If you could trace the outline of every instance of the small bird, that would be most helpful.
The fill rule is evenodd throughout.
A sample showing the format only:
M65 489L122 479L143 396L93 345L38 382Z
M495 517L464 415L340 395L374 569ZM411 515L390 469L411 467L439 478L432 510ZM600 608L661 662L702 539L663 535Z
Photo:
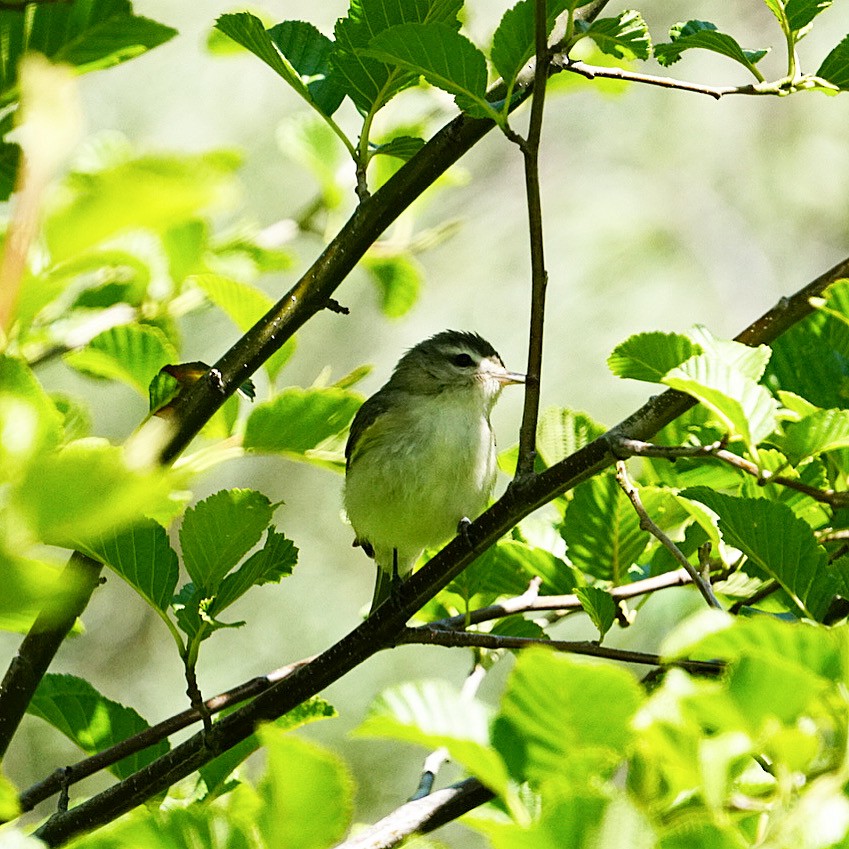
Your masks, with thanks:
M489 415L504 386L524 382L526 376L508 371L493 346L476 333L447 330L428 338L403 354L387 383L361 406L353 421L346 447L345 509L356 536L354 543L377 561L377 579L371 610L375 610L390 594L399 581L410 572L425 548L441 545L454 536L463 524L476 517L487 507L496 478L495 442Z

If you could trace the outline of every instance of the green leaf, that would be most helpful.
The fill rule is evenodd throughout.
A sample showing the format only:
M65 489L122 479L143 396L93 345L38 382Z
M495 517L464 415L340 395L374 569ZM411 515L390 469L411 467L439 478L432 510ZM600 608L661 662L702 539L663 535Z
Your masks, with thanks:
M232 489L217 492L187 510L180 531L180 539L185 567L199 591L208 596L217 592L224 577L259 540L271 521L274 507L263 494L251 489Z
M381 737L420 745L430 748L446 747L452 757L489 788L503 797L509 797L508 776L504 765L497 753L489 745L489 722L492 712L484 703L461 696L459 692L444 680L408 682L386 690L371 705L367 716L356 732L358 736Z
M11 478L33 458L56 447L62 438L62 416L29 367L21 360L0 354L0 480Z
M24 517L40 539L48 544L69 547L85 544L86 540L134 524L145 515L173 512L169 474L164 470L156 469L145 472L131 471L126 467L122 450L99 440L90 439L70 444L56 453L41 456L28 467L26 476L11 496L11 507Z
M766 389L712 355L703 354L691 358L664 376L662 382L695 398L717 416L732 439L743 439L751 453L756 454L757 444L775 429L778 404Z
M348 16L337 21L335 28L336 48L331 58L333 69L347 82L346 91L362 114L375 113L399 92L418 83L418 74L392 67L371 57L368 52L371 40L380 33L397 25L413 22L440 22L455 30L459 28L458 14L462 6L462 0L414 0L408 3L388 3L383 0L352 0Z
M833 0L788 0L785 4L785 13L789 23L789 27L792 32L798 32L810 24L816 16L832 5Z
M611 580L616 586L628 582L628 571L642 553L649 541L649 535L639 527L639 519L632 505L611 474L604 474L578 485L568 506L560 529L567 546L567 555L571 563L580 570L603 580Z
M410 310L418 298L422 283L422 275L421 268L411 255L397 254L393 256L383 257L366 255L363 260L363 266L370 274L380 292L381 309L386 316L392 318L400 318Z
M777 580L807 614L818 621L824 616L834 595L843 591L842 581L828 570L826 552L818 545L809 524L795 516L790 508L783 504L765 499L734 498L703 488L691 488L681 494L704 504L720 517L719 528L725 542L741 551L760 568Z
M283 847L287 849L319 849L336 843L345 833L353 808L353 782L340 757L313 744L290 735L270 725L259 727L257 734L267 754L265 775L258 788L263 801L255 822L265 845Z
M545 549L532 546L517 540L501 540L473 561L449 586L449 590L468 600L478 593L492 598L516 596L525 592L535 577L541 577L540 594L567 594L572 592L580 576L560 558Z
M250 556L238 570L224 578L217 593L211 609L212 615L216 615L235 601L252 587L272 582L278 582L292 573L298 557L298 549L281 533L269 528L263 548Z
M491 59L496 70L507 85L513 82L519 73L535 54L535 5L533 0L521 0L517 4L505 12L493 36ZM566 10L586 5L591 0L547 0L546 16L547 20L547 34L550 34L557 17Z
M829 409L818 411L795 422L791 422L784 426L785 436L780 442L781 448L795 466L804 459L818 454L849 447L849 410Z
M717 359L744 376L756 382L760 380L764 373L772 355L772 350L768 345L750 346L731 340L717 339L705 326L697 325L691 331L690 336L702 349L705 354Z
M707 21L692 20L685 23L676 24L670 31L670 43L659 44L655 45L654 56L661 65L668 66L679 60L685 50L695 48L705 49L725 56L741 64L759 80L763 78L754 65L767 54L768 50L744 50L732 36L718 31L715 25Z
M649 332L635 335L617 346L610 355L607 362L612 373L618 377L655 382L659 382L665 374L691 357L702 353L702 348L686 336L673 333Z
M18 800L18 794L16 788L7 777L0 772L0 821L7 823L18 817L20 813L20 806ZM20 844L20 849L28 849L22 840Z
M235 172L242 159L236 152L220 150L195 155L148 155L122 161L95 172L75 172L68 176L59 195L60 199L45 220L45 233L53 261L64 260L117 235L132 230L148 230L161 233L204 211L226 208L236 200Z
M268 452L280 452L293 459L310 459L311 453L329 439L345 431L363 400L361 394L334 387L303 389L295 387L289 387L281 392L271 401L257 406L248 418L243 442L245 449Z
M72 64L81 73L113 66L139 55L173 38L177 31L160 23L132 14L132 5L126 0L77 0L72 4L37 4L26 11L7 8L0 11L0 28L5 34L5 52L0 74L0 101L7 103L17 96L19 60L26 51L41 53L54 61Z
M485 55L470 41L446 23L403 23L381 32L369 42L368 55L388 63L394 64L423 77L432 85L453 94L459 108L476 117L493 117L493 111L486 99L487 69Z
M392 138L386 141L376 145L372 149L372 154L375 155L379 154L393 156L406 162L419 152L426 142L421 138L416 136L400 135Z
M179 566L176 552L170 546L167 533L161 525L151 520L145 521L115 535L88 538L85 545L85 553L106 564L132 586L156 609L163 612L170 606L179 575Z
M21 156L21 149L19 145L3 141L0 144L0 201L8 200L15 188Z
M163 366L176 362L178 355L175 347L161 330L150 325L128 324L112 328L99 334L84 348L65 355L65 363L82 373L97 378L119 380L129 385L146 399L151 382Z
M75 676L48 673L42 679L27 709L28 713L41 718L57 729L89 755L97 753L149 728L148 723L134 710L104 697L86 681ZM161 741L108 767L119 779L125 778L167 752L170 748L167 741Z
M575 588L575 592L584 610L599 631L602 640L616 620L617 606L615 600L609 592L601 588L592 586Z
M252 734L203 766L199 771L199 782L203 784L204 790L203 799L206 801L219 795L231 787L233 782L228 784L227 780L238 766L252 754L260 748L261 744L257 734ZM273 726L284 731L290 731L321 719L333 718L338 715L333 706L318 696L313 696L273 722Z
M631 675L623 669L554 653L543 649L530 649L520 655L510 676L493 730L493 742L507 764L514 780L543 783L555 775L565 780L574 779L580 787L591 777L608 778L627 755L632 735L630 723L643 698L639 685Z
M849 90L849 34L833 48L825 58L815 75L826 80L844 91Z
M49 602L58 610L63 610L75 597L75 587L67 585L67 581L61 581L62 571L51 564L4 550L5 546L0 543L0 572L3 582L3 591L0 595L0 630L25 634L29 630L36 618L45 608L45 604Z
M273 307L274 301L265 293L252 285L217 274L207 273L194 275L190 279L203 293L231 319L241 332L245 333ZM273 380L295 351L296 343L294 335L285 344L266 361L265 366Z
M334 45L332 41L321 33L311 24L298 21L284 21L271 28L268 33L272 41L297 73L305 85L311 101L324 115L331 116L340 105L345 95L345 90L340 81L336 80L331 71L330 58Z
M606 428L584 413L557 407L546 408L540 417L537 430L537 452L546 466L551 466L593 441L605 432Z
M640 13L634 10L627 10L612 18L598 18L591 22L576 21L576 30L582 32L594 42L602 52L616 58L629 60L638 59L648 59L652 49L648 28Z

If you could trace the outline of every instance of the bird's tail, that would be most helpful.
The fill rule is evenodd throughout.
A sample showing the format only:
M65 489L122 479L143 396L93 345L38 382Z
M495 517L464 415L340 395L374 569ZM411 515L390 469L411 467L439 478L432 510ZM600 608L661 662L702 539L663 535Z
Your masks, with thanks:
M382 603L388 599L396 585L398 578L393 573L378 566L374 592L371 606L369 614L373 613Z

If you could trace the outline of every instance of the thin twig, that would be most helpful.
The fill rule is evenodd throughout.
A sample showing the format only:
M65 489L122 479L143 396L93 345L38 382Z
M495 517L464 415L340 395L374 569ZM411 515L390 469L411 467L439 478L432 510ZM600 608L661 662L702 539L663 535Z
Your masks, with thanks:
M781 585L775 580L766 583L751 595L745 598L740 599L733 604L729 609L729 613L736 615L740 612L743 607L753 605L763 600L781 589Z
M721 605L714 594L709 582L705 580L696 568L689 561L675 544L653 521L648 514L643 505L638 491L629 478L624 461L620 460L616 464L616 479L623 491L631 502L640 519L640 528L648 532L661 542L688 572L709 606L722 610Z
M539 156L546 88L550 62L547 40L547 0L535 0L535 61L533 94L527 139L523 139L511 133L507 135L518 144L523 154L528 214L532 279L528 358L523 415L520 432L516 479L520 481L532 475L535 466L537 425L539 412L545 306L548 277L545 267L539 167Z
M595 66L576 60L565 59L557 65L563 70L581 75L588 79L606 78L707 95L717 100L729 95L776 95L779 91L775 85L752 84L743 86L728 86L720 87L698 84L667 77L663 77L631 71L622 68Z
M558 651L602 658L621 662L659 666L675 666L691 672L718 675L724 668L723 664L713 661L678 660L666 662L657 654L615 648L588 641L570 641L511 636L497 634L465 631L449 631L426 626L413 628L407 627L401 630L396 639L397 644L421 644L448 647L478 647L492 650L509 649L524 649L532 647L544 647Z
M576 610L584 609L576 594L552 595L526 594L462 614L428 623L430 627L441 628L448 630L462 629L468 625L477 624L512 615L532 612ZM632 583L611 588L610 593L617 601L649 594L667 588L686 585L692 582L690 574L682 569L673 571Z
M624 438L617 438L614 444L617 454L629 456L646 456L673 460L686 457L702 457L715 458L742 471L756 479L759 485L777 484L804 494L819 502L837 508L849 505L849 491L822 490L803 483L797 479L791 478L760 468L754 463L726 449L724 439L707 445L679 446L665 446Z

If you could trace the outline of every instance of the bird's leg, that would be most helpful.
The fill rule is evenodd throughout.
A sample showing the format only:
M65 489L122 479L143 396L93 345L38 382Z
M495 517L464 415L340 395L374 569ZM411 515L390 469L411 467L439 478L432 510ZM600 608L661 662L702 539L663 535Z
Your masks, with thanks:
M468 517L462 517L458 523L457 530L458 535L461 536L469 548L472 548L473 544L470 536L469 529L472 523Z

